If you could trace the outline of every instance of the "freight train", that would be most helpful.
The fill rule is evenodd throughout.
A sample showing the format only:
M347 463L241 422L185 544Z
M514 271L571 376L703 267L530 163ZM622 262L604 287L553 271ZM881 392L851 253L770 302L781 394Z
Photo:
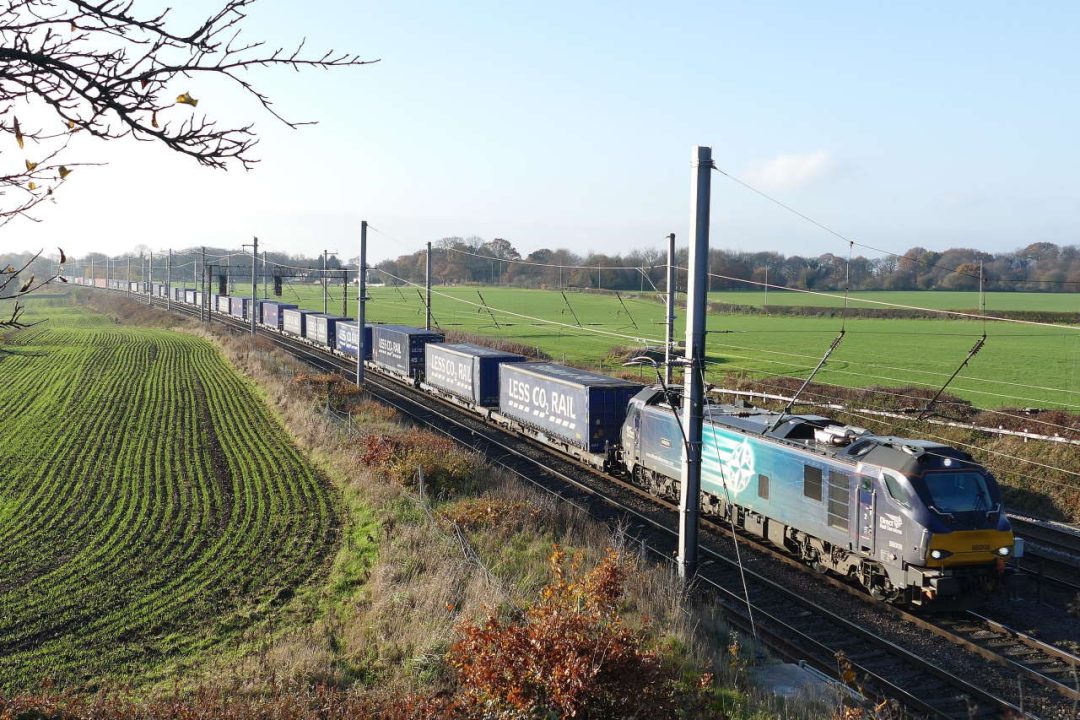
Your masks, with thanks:
M927 440L878 435L813 414L781 414L745 405L708 404L703 432L701 512L734 524L805 561L814 568L852 579L878 598L899 604L926 605L974 600L993 592L1003 582L1006 561L1018 548L1003 508L1001 490L992 475L966 452ZM676 415L681 405L679 389L647 385L551 363L529 362L521 355L463 343L446 343L441 333L399 325L366 325L362 330L350 319L302 310L291 304L215 296L211 306L217 313L246 318L253 310L264 327L354 359L363 346L365 364L482 416L486 421L528 437L606 473L625 478L658 497L678 501L683 460L683 434ZM179 292L177 302L202 302L201 293ZM155 294L166 296L165 288L152 287Z

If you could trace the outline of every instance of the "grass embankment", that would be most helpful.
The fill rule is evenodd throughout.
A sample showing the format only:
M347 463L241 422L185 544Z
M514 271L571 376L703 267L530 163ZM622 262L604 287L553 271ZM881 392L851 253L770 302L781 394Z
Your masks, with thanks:
M105 697L26 697L8 704L12 708L58 704L75 711L99 704L116 717L135 717L165 706L190 717L356 717L473 717L505 711L507 717L563 716L576 709L578 717L708 715L736 718L810 715L810 709L772 704L747 685L747 652L710 607L689 605L668 567L653 567L627 550L612 558L609 548L621 549L617 533L561 503L527 490L444 438L407 426L389 409L349 392L347 383L334 388L328 403L326 378L306 376L304 368L263 341L232 335L218 327L211 336L232 363L255 382L299 446L340 489L352 509L335 569L320 596L320 612L310 624L267 637L259 652L212 665L184 680L208 688L194 694L155 694L138 701ZM99 308L124 316L136 311L127 301L98 296ZM422 468L425 492L421 499L416 482ZM635 687L636 680L653 678L651 687ZM156 321L175 322L158 312Z
M46 678L67 686L154 680L202 659L208 651L237 652L251 635L303 612L304 604L294 598L325 576L340 526L338 506L329 484L300 453L250 382L242 378L208 341L168 330L120 326L102 315L32 300L26 320L48 319L47 323L10 335L1 356L0 437L4 467L0 487L0 692L32 687Z

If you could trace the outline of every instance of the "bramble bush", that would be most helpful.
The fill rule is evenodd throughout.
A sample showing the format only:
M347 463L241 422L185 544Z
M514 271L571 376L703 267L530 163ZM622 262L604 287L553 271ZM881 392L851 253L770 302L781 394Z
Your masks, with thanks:
M674 717L679 706L695 699L678 685L677 671L659 653L647 648L648 624L636 629L626 624L618 611L629 568L613 550L594 568L577 579L568 578L566 553L556 547L549 560L553 580L520 620L506 621L493 614L481 623L465 623L459 628L460 636L450 649L450 661L458 676L461 696L471 702L471 707L495 713L506 712L527 716L651 718ZM683 697L676 701L676 689Z
M426 494L433 497L454 496L473 488L476 473L479 468L479 459L475 455L465 452L451 439L413 428L400 433L374 433L364 438L360 460L363 464L380 469L392 480L401 486L414 487L418 481L418 473L422 470Z

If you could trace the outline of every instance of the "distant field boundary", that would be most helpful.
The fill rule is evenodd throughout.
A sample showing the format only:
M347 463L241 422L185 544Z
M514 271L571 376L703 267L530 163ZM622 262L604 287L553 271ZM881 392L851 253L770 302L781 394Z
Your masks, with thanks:
M765 306L710 302L708 308L710 312L723 314L776 315L815 317L837 317L841 316L874 319L946 319L975 321L979 319L956 316L951 313L966 313L974 315L979 313L979 309L918 310L895 308L878 308L850 307L846 310L841 307L828 306L774 305ZM1080 324L1080 313L1041 311L996 310L990 313L994 318L1061 324Z

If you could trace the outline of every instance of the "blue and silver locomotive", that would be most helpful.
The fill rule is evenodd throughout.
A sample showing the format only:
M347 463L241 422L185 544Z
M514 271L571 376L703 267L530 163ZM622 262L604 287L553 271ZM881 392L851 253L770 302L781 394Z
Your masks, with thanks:
M702 438L702 512L735 521L740 527L798 556L815 567L855 579L876 596L893 602L922 604L941 599L976 596L997 586L1015 541L1003 508L1000 489L992 476L968 454L951 447L926 441L872 434L817 415L785 415L750 407L715 405L707 409ZM631 402L622 433L622 463L635 482L656 495L678 499L683 456L682 435L671 405L660 388L645 388Z

